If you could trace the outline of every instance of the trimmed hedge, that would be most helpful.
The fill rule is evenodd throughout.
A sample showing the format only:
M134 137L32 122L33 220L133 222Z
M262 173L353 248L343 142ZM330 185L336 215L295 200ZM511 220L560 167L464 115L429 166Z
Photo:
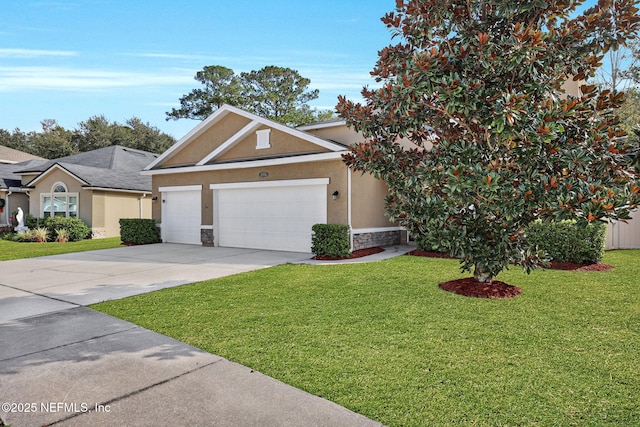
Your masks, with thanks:
M347 257L351 254L350 249L350 230L348 225L338 224L316 224L311 227L313 232L312 239L312 245L311 252L317 256L340 257Z
M604 254L606 234L606 223L592 223L586 226L572 221L565 221L546 223L537 221L529 225L527 232L528 239L531 244L546 252L553 261L562 262L572 262L586 265L600 262Z
M121 241L128 244L146 244L157 243L160 241L158 228L154 219L131 218L131 219L123 218L119 220Z

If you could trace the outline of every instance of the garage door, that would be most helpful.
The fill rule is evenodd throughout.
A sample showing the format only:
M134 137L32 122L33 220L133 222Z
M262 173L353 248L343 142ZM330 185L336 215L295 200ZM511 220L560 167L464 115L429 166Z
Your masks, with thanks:
M311 252L311 227L317 223L327 223L327 189L328 179L324 180L300 180L275 183L244 183L240 188L234 188L233 184L213 186L216 203L215 221L219 246L250 248L301 252Z
M163 202L162 207L162 238L164 242L172 243L195 244L201 244L200 230L201 222L201 189L192 189L195 187L164 187L160 188Z

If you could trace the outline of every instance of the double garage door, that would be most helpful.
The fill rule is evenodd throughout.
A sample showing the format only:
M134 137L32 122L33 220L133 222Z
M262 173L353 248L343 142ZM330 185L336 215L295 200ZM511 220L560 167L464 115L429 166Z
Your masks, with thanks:
M327 189L328 179L310 179L304 180L223 184L210 185L214 201L214 240L216 246L263 249L302 252L311 252L311 227L317 223L327 223ZM165 217L170 226L165 235L165 241L174 241L180 243L200 243L200 193L185 191L181 200L175 200L185 208L190 205L198 215L197 221L193 217L186 218L182 212L181 220ZM179 223L183 224L181 232L190 237L185 241L170 229ZM193 241L197 233L197 242ZM166 212L172 211L167 207Z

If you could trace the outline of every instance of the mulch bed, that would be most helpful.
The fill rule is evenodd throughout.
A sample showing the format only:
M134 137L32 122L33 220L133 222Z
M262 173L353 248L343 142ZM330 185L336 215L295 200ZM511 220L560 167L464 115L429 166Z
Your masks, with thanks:
M332 257L320 255L314 257L311 259L318 260L328 261L331 260L341 260L358 258L374 254L379 253L384 251L384 249L380 247L376 247L372 248L369 248L353 251L349 257Z
M465 296L481 298L500 299L514 297L521 293L522 289L497 280L493 280L488 283L480 282L471 277L446 282L439 284L439 287L444 290Z
M586 265L569 262L560 263L560 262L551 261L548 268L552 269L570 271L586 272L593 271L606 271L612 269L616 267L606 264L600 263Z
M599 263L587 265L569 262L560 263L560 262L551 261L549 264L548 269L583 272L596 271L606 271L616 267L607 264ZM450 254L436 252L417 250L413 250L406 255L429 257L434 258L439 258L454 259Z
M453 292L462 295L472 297L497 299L514 297L521 293L522 289L497 280L493 280L489 283L484 283L476 281L473 277L460 279L446 282L439 284L440 288L446 291ZM561 263L552 261L547 268L561 270L582 272L605 271L615 268L613 266L601 263L585 265L574 263ZM454 259L450 254L417 250L407 253L407 255L437 258L443 258Z
M418 250L414 250L412 251L407 253L407 255L416 256L428 257L435 258L443 258L451 259L455 258L448 254L444 253L429 251Z

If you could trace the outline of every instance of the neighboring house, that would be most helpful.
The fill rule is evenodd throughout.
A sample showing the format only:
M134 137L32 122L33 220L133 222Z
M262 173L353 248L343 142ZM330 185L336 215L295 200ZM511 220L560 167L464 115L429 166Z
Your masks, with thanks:
M153 178L153 216L159 224L163 241L179 243L306 252L311 250L311 226L317 223L344 223L351 227L354 249L401 243L406 234L384 216L384 198L387 193L386 185L368 174L354 173L341 160L349 145L363 138L347 128L343 120L294 129L225 104L148 166L142 173Z
M28 153L27 153L8 147L0 145L0 164L14 164L19 163L24 161L35 160L46 160L42 158Z
M26 212L28 212L29 200L26 194L20 190L21 184L21 176L15 172L21 168L20 163L32 160L44 160L46 159L4 146L0 145L0 227L7 226L10 224L11 213L20 207Z
M139 174L142 169L157 158L156 154L118 146L110 146L104 148L52 160L32 160L11 165L13 174L5 174L12 182L11 200L19 193L28 196L28 205L21 207L35 217L60 216L81 218L91 229L93 237L111 237L119 235L119 218L151 218L151 178ZM11 203L10 208L13 212L19 205Z

